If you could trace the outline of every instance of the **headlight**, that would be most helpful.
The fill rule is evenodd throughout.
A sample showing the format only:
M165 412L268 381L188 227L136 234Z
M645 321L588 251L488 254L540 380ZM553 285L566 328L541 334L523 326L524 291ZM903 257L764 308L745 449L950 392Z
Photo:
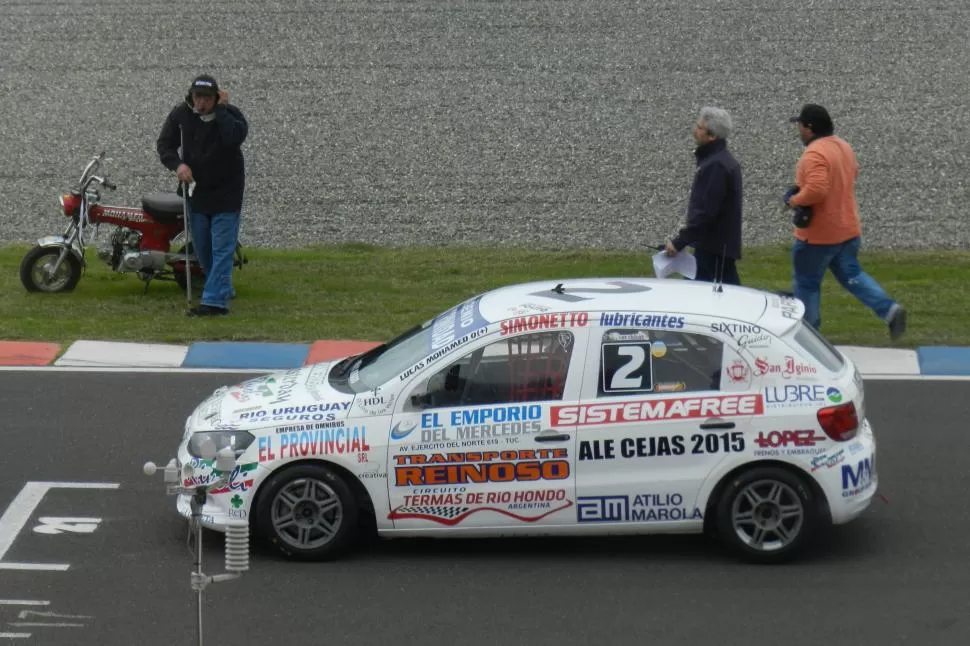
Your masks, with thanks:
M203 459L214 459L217 452L227 447L232 448L237 458L243 453L255 439L253 435L245 431L225 430L223 431L203 431L192 434L187 445L187 450L192 456Z

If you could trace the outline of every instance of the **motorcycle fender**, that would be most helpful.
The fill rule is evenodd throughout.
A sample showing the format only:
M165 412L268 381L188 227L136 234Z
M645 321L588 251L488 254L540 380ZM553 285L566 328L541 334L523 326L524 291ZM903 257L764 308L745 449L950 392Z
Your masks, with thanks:
M51 235L42 237L37 240L37 246L42 247L70 248L71 251L78 260L83 264L83 256L77 248L76 246L72 245L64 236Z

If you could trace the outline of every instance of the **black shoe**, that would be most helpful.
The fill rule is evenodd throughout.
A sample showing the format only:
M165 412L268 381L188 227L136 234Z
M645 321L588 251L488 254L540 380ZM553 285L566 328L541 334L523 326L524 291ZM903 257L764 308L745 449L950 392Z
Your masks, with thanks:
M891 341L892 339L894 341L898 339L905 333L907 325L907 313L904 307L900 306L893 315L888 323Z
M186 315L191 317L206 316L211 316L228 315L229 309L203 304L197 307L189 309L186 313Z

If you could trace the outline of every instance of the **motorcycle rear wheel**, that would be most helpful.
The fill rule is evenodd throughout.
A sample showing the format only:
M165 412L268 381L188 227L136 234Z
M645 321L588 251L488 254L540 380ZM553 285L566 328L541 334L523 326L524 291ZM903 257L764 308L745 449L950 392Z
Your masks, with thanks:
M63 250L57 247L42 247L36 246L25 255L20 266L20 275L21 281L28 292L38 292L53 293L73 291L82 276L82 265L73 252L68 251L56 274L52 277L48 276L48 269L54 265Z
M237 242L233 259L233 267L240 270L243 264L248 264L248 259L245 255L241 243ZM205 275L204 271L200 271L192 274L192 285L193 293L202 293L205 280ZM182 269L176 268L174 272L174 279L184 293L187 287L184 266L184 262L178 264ZM175 251L178 254L186 254L186 246L183 245ZM188 244L189 254L194 254L193 244Z
M179 260L171 263L172 264L174 280L183 292L187 290L187 285L184 260ZM194 295L200 295L203 290L205 279L205 275L201 268L201 266L193 262L192 283L192 290ZM181 255L186 254L186 246L184 244L174 252ZM195 253L191 242L188 246L188 252L191 256Z

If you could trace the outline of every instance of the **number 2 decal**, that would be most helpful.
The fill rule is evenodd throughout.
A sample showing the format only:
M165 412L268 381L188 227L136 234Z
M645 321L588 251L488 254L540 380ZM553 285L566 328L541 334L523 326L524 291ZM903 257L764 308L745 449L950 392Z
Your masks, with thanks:
M602 361L601 388L604 393L621 393L648 392L653 390L652 375L652 356L650 352L651 344L647 342L636 343L624 342L604 343L602 347Z
M566 293L566 288L561 284L550 290L534 292L529 295L569 302L575 302L587 300L591 300L592 297L585 297L573 295L578 293L597 294L621 294L638 293L651 291L651 287L621 280L606 283L615 287L603 288L579 288L569 289L570 293Z

